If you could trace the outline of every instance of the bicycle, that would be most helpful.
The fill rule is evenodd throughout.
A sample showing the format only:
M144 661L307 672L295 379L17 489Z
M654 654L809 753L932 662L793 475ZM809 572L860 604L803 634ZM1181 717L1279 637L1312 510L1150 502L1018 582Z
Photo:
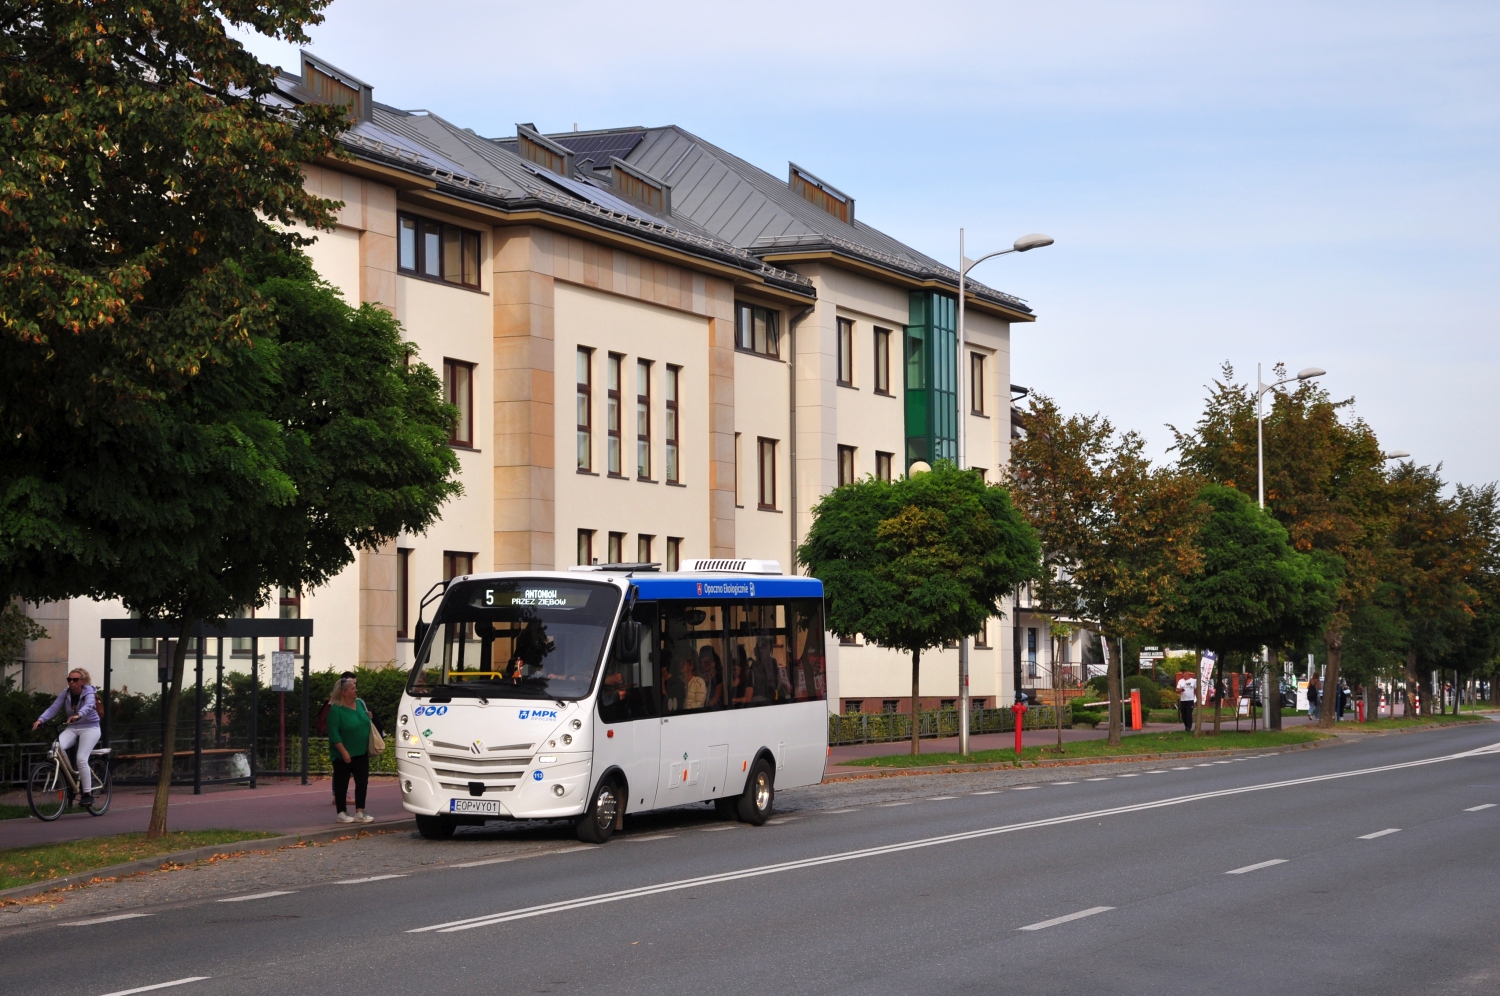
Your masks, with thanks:
M54 740L46 760L34 764L27 785L28 803L34 815L41 820L50 822L59 818L68 809L73 807L75 800L82 792L76 769L67 751L61 748L59 741ZM109 763L110 748L94 748L88 760L89 768L92 775L93 803L85 809L92 816L102 816L110 807L112 784Z

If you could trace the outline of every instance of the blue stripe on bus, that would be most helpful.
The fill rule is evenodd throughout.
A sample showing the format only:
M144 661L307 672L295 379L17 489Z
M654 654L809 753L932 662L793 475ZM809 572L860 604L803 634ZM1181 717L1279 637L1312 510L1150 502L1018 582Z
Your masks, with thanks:
M639 589L642 599L702 599L706 600L766 598L798 598L823 597L822 582L814 578L794 577L748 576L662 577L636 575L630 579Z

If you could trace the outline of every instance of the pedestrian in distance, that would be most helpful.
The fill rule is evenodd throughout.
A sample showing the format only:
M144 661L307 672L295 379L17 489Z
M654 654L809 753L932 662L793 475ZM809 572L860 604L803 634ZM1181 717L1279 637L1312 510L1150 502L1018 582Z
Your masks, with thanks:
M1320 686L1319 678L1312 676L1308 682L1307 691L1308 715L1310 720L1315 721L1320 717L1319 708L1321 703Z
M1178 679L1176 686L1179 696L1178 709L1186 732L1192 733L1194 711L1196 702L1197 679L1189 674Z
M58 737L59 746L65 751L76 747L75 769L79 774L82 793L79 802L83 807L93 806L92 774L88 761L100 738L101 728L96 699L96 689L90 683L89 673L81 668L75 668L67 675L67 686L33 724L32 730L60 715L65 717L66 726Z
M363 701L357 698L357 683L355 677L340 677L333 690L327 720L329 746L333 769L333 790L337 821L343 823L372 823L374 819L365 813L369 772L369 754L373 730L371 719ZM347 811L346 795L351 776L354 782L356 813L351 817Z

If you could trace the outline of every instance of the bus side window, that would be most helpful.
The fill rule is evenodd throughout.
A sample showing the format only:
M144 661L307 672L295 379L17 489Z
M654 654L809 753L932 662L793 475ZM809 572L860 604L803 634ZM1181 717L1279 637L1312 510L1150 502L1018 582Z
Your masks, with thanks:
M657 714L656 676L659 654L656 625L656 606L650 602L637 605L633 619L642 623L642 640L638 662L622 663L613 645L606 661L599 695L598 708L601 719L606 723L655 718Z
M721 654L724 633L722 605L672 605L663 608L662 623L661 684L664 707L667 712L716 710L724 707L726 702L725 671Z
M783 603L733 603L729 606L732 703L738 707L793 701L791 675L788 669L787 606Z
M793 697L795 701L824 700L827 696L826 664L821 600L800 599L790 603L793 650Z

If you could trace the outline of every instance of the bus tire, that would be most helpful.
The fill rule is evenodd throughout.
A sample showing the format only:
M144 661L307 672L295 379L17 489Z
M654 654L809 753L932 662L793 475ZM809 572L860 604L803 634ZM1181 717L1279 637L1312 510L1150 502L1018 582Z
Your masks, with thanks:
M421 837L431 840L440 840L452 837L457 826L453 821L438 815L420 815L415 816L416 827Z
M750 770L744 790L738 801L738 817L742 822L755 826L763 825L771 816L774 804L774 769L763 756L755 761Z
M621 815L622 801L617 783L611 778L604 778L596 788L588 807L574 826L579 840L586 843L603 844L609 840Z

